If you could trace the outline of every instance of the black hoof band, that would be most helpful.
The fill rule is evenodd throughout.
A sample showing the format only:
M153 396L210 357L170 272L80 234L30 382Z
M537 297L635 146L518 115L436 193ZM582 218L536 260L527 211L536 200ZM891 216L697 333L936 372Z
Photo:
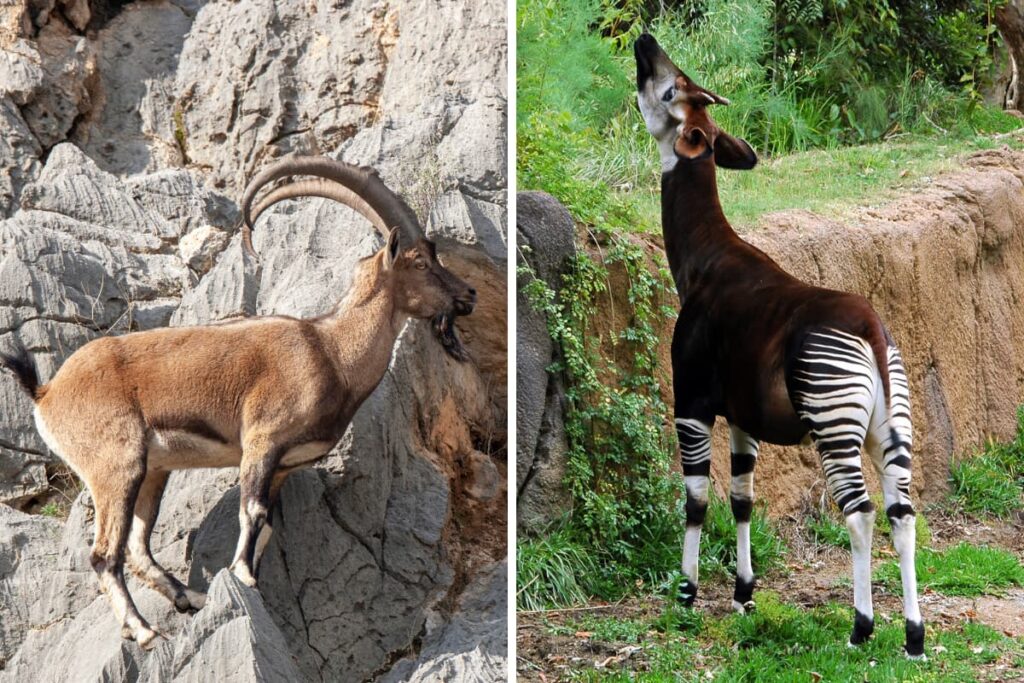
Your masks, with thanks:
M677 595L677 599L679 603L687 607L692 607L697 594L697 584L693 583L686 579L679 587Z
M924 653L924 639L925 631L923 622L915 622L908 620L906 622L906 643L905 648L906 654L910 657L921 657Z
M744 605L749 602L752 602L752 595L755 583L754 579L746 580L745 580L737 576L733 599L739 604Z
M851 645L859 645L867 641L872 635L874 628L874 623L872 619L855 610L855 618L853 631L849 641Z

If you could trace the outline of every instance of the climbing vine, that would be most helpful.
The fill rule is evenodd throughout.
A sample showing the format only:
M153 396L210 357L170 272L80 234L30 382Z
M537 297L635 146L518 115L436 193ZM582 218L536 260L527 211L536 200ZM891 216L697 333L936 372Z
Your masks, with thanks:
M580 542L602 557L599 565L607 581L657 581L678 561L681 518L677 508L682 481L668 472L675 441L667 428L669 409L661 398L658 378L658 326L676 314L673 308L661 304L673 297L666 271L652 268L641 247L629 238L610 233L600 235L607 243L599 259L580 251L572 260L557 292L525 266L519 270L524 293L533 308L546 316L549 333L561 348L561 358L549 369L566 376L566 431L569 444L566 483L574 504L568 521ZM621 274L626 278L627 323L620 329L599 330L600 311L608 312L612 277ZM618 591L631 587L620 584Z

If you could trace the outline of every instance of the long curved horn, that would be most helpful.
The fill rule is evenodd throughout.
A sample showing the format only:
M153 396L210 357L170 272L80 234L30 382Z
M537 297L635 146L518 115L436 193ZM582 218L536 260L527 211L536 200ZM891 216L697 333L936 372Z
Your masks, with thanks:
M252 179L244 191L242 200L243 242L246 249L251 255L256 256L251 240L251 233L260 215L272 205L285 199L306 196L318 196L334 200L346 205L363 215L386 239L390 229L397 226L405 243L409 244L423 236L423 231L413 211L402 199L386 186L373 169L355 166L322 156L312 157L289 157L269 166ZM253 203L257 193L267 184L277 179L294 175L316 176L315 180L294 181L269 192L253 209Z

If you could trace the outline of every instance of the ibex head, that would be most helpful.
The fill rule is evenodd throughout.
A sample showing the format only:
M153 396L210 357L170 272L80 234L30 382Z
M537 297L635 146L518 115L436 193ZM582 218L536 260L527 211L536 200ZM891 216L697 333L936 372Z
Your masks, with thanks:
M242 198L243 240L246 250L255 258L251 237L252 229L259 216L272 205L285 199L308 196L326 197L347 205L362 215L384 236L386 243L382 251L383 267L393 292L397 308L411 317L432 319L435 334L447 353L457 360L463 361L469 358L454 329L454 317L472 313L476 300L475 290L437 261L435 245L426 239L414 212L382 182L373 169L357 167L325 157L292 157L273 164L256 176L246 188ZM315 176L308 180L295 180L271 191L253 207L255 197L262 187L279 178L294 175Z
M758 158L748 143L721 130L706 111L709 104L728 105L728 100L698 85L670 60L653 36L645 33L638 38L634 45L637 73L637 93L639 106L648 130L657 141L661 152L663 172L671 171L680 160L687 161L712 160L718 167L746 170L754 167Z

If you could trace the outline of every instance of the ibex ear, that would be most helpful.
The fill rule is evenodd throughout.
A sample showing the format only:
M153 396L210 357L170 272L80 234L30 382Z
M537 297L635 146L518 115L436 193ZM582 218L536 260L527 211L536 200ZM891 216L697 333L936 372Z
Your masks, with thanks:
M398 255L399 251L399 228L395 227L390 230L385 249L384 260L384 264L385 268L389 269L393 266L394 262Z
M699 128L693 127L680 133L675 141L674 148L676 155L683 159L692 160L696 160L704 158L711 155L712 151L711 145L704 131Z
M750 170L757 164L757 155L748 143L742 139L720 132L717 136L714 143L715 164L722 168L740 170Z

